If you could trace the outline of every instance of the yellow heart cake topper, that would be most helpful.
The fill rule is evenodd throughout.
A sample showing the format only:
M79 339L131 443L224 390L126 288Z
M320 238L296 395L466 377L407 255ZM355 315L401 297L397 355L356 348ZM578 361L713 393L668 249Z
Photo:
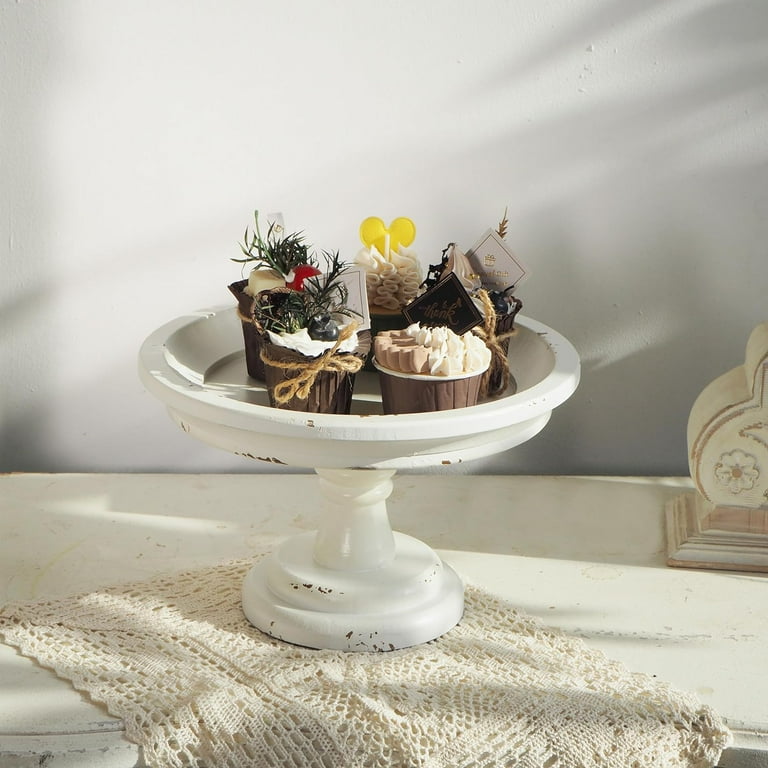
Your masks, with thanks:
M384 221L377 217L368 217L360 224L360 236L364 245L368 247L373 246L387 259L390 251L398 251L401 246L407 247L415 240L416 229L413 221L405 217L399 217L394 219L387 228Z

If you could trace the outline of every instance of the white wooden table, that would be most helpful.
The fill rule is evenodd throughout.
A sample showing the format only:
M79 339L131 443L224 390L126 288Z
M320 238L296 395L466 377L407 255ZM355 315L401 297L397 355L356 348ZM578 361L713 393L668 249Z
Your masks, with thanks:
M649 673L696 694L722 714L736 734L736 746L724 754L722 766L768 767L768 585L764 576L674 569L665 566L664 502L691 487L688 479L434 476L399 474L388 505L393 527L429 543L468 581L485 587L530 613L579 636L636 671ZM308 500L317 497L315 475L0 475L0 598L3 602L56 596L250 555L290 534L314 529L317 514ZM143 765L136 747L124 739L121 724L54 675L0 645L0 768L34 766L128 768Z

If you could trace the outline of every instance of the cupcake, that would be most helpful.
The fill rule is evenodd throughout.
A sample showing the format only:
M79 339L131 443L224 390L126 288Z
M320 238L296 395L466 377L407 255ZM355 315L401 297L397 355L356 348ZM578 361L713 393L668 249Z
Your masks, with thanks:
M262 237L259 225L258 210L254 215L254 229L250 234L247 228L240 248L244 258L232 258L237 263L253 265L248 278L233 283L227 286L238 302L238 315L242 324L247 372L251 377L263 381L265 377L265 370L260 354L267 331L260 323L255 310L256 300L261 293L287 287L292 288L300 287L308 277L320 275L320 271L312 257L301 233L295 233L284 236L282 226L275 222L270 223L266 237Z
M409 218L399 217L393 220L387 228L382 220L376 217L369 217L360 224L360 236L364 246L357 254L354 263L365 270L368 301L372 337L381 331L404 328L408 323L401 310L418 295L422 281L422 270L416 252L408 247L414 241L416 232L414 223Z
M483 378L481 385L481 396L498 396L510 388L514 391L516 384L510 373L507 359L509 340L513 334L515 317L522 307L522 301L512 295L513 286L501 291L486 289L483 285L481 276L476 273L463 251L454 243L450 243L443 251L441 263L430 267L431 279L426 280L425 284L440 282L452 274L457 277L484 317L483 323L472 331L485 341L492 356L491 362Z
M448 410L477 404L482 376L490 364L491 354L482 340L470 332L459 336L445 326L428 327L415 323L404 329L380 332L374 339L374 364L379 373L384 414L394 414Z
M351 312L345 304L347 295L345 287L339 278L346 269L340 262L338 254L324 253L327 268L325 274L312 275L299 281L293 280L284 286L261 291L255 296L252 310L255 323L264 330L259 357L264 366L264 377L271 406L279 408L309 412L346 414L350 411L355 375L362 365L370 347L370 336L368 332L357 333L357 323L350 317Z

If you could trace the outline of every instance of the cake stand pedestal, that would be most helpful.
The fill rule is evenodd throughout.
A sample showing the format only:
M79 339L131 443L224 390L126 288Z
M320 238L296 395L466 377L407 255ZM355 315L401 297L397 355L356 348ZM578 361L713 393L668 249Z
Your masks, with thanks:
M458 576L429 546L414 538L391 530L384 501L391 493L394 470L359 470L317 469L326 506L318 531L289 538L273 555L256 565L246 577L243 588L243 610L251 623L276 637L311 647L366 651L386 651L428 641L450 629L460 620L463 610L463 586Z
M358 373L351 415L302 413L269 407L265 386L246 377L240 323L233 308L204 311L172 321L150 335L139 350L139 372L145 387L165 404L172 419L188 434L214 446L257 461L315 468L320 488L319 530L290 538L252 568L243 583L243 611L251 623L273 637L303 646L352 651L385 651L415 645L438 637L459 622L463 611L463 586L457 574L424 542L391 530L385 505L397 469L450 465L488 456L521 444L543 429L555 408L571 395L579 382L579 357L570 343L555 331L529 318L517 318L517 333L510 341L510 368L518 389L472 407L436 413L383 415L377 373Z

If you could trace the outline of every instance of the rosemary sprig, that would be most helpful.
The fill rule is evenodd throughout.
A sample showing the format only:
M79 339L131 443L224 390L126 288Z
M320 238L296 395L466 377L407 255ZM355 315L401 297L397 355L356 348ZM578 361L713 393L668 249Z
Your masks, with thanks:
M323 315L353 315L355 311L346 306L348 295L347 287L340 278L347 268L341 261L338 251L334 253L324 251L323 255L327 268L325 274L305 278L302 290L278 289L260 294L256 300L255 315L265 329L278 333L294 333L308 326L313 318Z
M312 260L305 242L303 233L298 232L282 237L276 228L274 222L270 223L266 238L262 237L259 225L259 213L254 211L254 227L252 233L246 228L243 240L239 245L244 257L230 259L237 263L245 263L256 262L255 266L264 266L275 270L285 276L295 267L302 264L311 264Z
M325 274L314 276L306 279L304 285L304 292L306 294L307 314L308 319L323 313L349 315L353 312L346 306L348 291L346 285L340 280L340 276L346 271L347 266L341 262L338 250L334 253L323 251L323 256L327 266Z
M279 334L284 333L294 333L300 330L305 325L305 304L301 293L294 291L276 291L259 294L255 308L257 318L264 328Z

